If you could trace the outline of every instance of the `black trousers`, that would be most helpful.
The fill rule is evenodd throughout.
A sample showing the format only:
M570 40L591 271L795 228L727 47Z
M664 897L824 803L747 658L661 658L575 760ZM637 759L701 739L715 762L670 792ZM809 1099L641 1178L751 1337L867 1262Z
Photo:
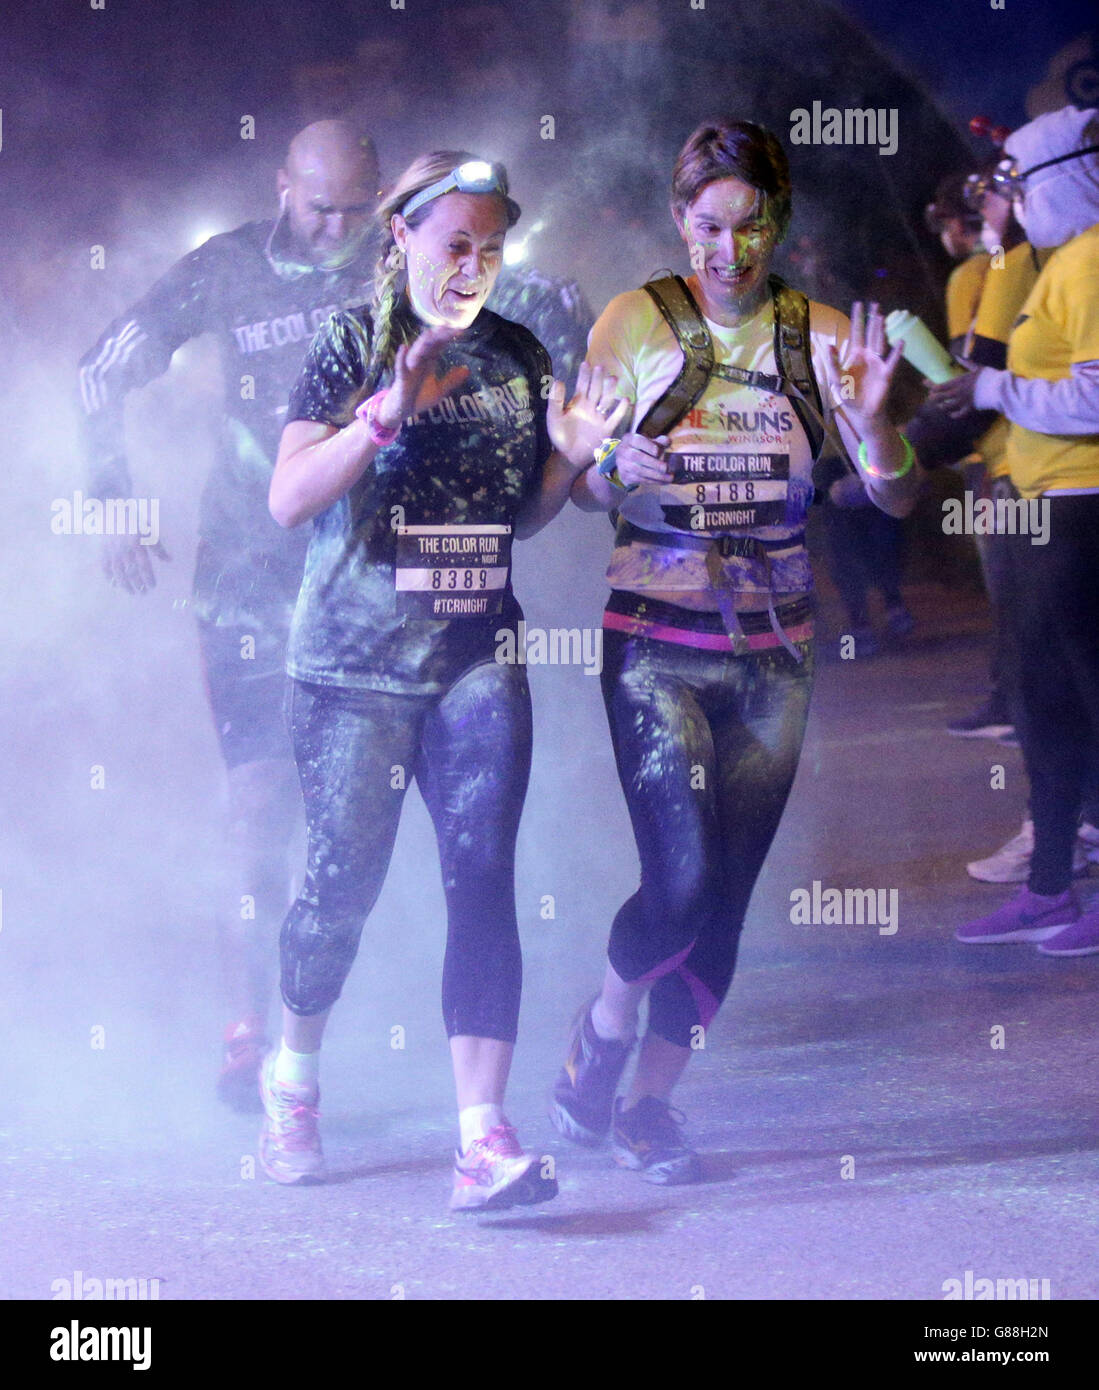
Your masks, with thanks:
M649 998L649 1029L672 1044L688 1047L715 1015L732 981L742 925L755 884L780 821L798 766L814 672L811 641L797 644L805 658L800 664L781 648L740 657L607 630L604 634L603 690L618 769L642 864L640 887L615 915L607 957L621 979L654 981Z
M300 1016L321 1013L337 1000L355 957L366 919L381 891L396 836L405 789L415 776L435 827L447 905L447 938L442 987L443 1016L448 1036L465 1035L515 1041L522 979L514 884L515 842L530 770L532 722L529 690L522 666L485 662L469 669L441 696L396 695L372 690L352 690L291 681L289 696L290 729L302 787L308 828L308 866L302 893L290 909L281 932L281 990L286 1007Z
M1035 546L1028 535L1007 537L1011 563L1010 618L1018 666L1018 688L1022 711L1021 741L1030 782L1036 844L1028 886L1039 894L1057 894L1071 883L1072 850L1080 814L1091 787L1099 740L1099 495L1050 498L1049 541Z

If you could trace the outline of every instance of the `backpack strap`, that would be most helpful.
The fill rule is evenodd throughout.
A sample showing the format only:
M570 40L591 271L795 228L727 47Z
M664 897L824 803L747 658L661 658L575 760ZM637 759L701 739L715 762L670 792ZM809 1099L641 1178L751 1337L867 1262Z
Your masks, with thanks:
M826 453L846 457L834 428L826 420L822 398L812 365L808 298L776 276L768 277L774 312L774 348L777 377L716 364L712 338L697 304L683 278L673 275L648 282L642 287L650 295L673 334L684 358L679 374L661 398L652 405L636 431L651 438L668 432L702 396L711 377L717 375L776 394L787 394L809 440L815 461Z
M702 396L711 377L716 375L775 394L786 394L810 442L814 463L813 473L819 496L831 481L847 472L857 472L849 461L834 424L826 420L822 398L812 365L809 300L774 274L767 280L773 301L774 347L777 377L733 367L716 365L713 342L703 316L685 281L676 274L647 282L643 288L653 300L673 334L684 357L680 372L661 398L652 405L635 431L653 439L674 427ZM611 512L611 524L617 524L617 510Z
M768 281L774 307L774 351L776 364L780 377L794 384L804 399L791 395L791 403L809 439L814 459L819 457L824 440L823 405L812 365L808 299L804 294L791 288L779 276L770 276Z
M787 285L780 277L772 275L768 278L774 306L774 353L780 376L784 379L791 404L809 438L814 460L813 476L819 492L825 490L830 482L848 472L857 472L849 459L835 424L827 419L820 390L812 364L809 301L805 295Z
M664 434L683 418L704 392L712 374L715 359L712 339L703 317L684 280L678 274L647 282L643 287L653 300L672 332L683 354L683 364L677 377L661 398L651 407L635 431L651 438Z

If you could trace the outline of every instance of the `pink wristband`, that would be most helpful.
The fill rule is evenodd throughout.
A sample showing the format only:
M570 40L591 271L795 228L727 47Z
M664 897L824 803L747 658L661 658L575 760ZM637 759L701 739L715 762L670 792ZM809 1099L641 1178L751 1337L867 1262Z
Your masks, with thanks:
M378 447L383 447L393 442L399 433L401 425L391 428L383 427L377 420L378 410L387 393L387 387L376 392L356 408L355 415L366 423L370 441Z

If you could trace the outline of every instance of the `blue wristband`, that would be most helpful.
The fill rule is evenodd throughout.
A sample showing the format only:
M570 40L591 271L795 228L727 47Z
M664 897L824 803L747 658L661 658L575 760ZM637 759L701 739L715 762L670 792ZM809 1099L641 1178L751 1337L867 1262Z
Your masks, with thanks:
M620 442L619 439L605 438L594 452L595 465L598 473L605 478L614 486L623 491L629 491L633 489L620 480L614 460L615 453Z

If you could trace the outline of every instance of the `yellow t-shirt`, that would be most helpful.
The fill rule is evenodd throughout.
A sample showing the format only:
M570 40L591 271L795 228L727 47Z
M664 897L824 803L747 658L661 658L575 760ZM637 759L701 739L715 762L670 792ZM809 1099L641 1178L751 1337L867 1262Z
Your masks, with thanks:
M652 536L648 542L616 544L606 576L611 588L639 593L662 591L713 595L714 590L704 551L659 544L660 533L750 534L775 544L766 562L757 556L730 556L724 566L726 583L737 592L737 609L765 608L768 594L799 595L812 590L812 570L804 540L805 516L813 495L811 446L789 400L721 377L720 368L728 365L772 375L776 372L773 307L769 296L753 318L733 328L705 320L713 342L717 369L699 400L669 431L670 445L664 458L676 476L672 484L641 483L617 504L619 516ZM616 376L618 393L635 402L632 423L622 422L621 433L636 428L680 373L684 354L650 294L639 288L614 297L591 331L587 360ZM827 380L826 351L845 342L851 325L836 309L810 301L810 346L814 374L822 389ZM831 417L831 405L823 388L825 412Z
M1009 341L1008 370L1028 379L1060 380L1071 376L1071 364L1099 360L1099 225L1093 226L1053 252L1027 298ZM1013 482L1023 496L1033 498L1052 488L1099 487L1099 433L1072 436L1038 433L1012 422L1008 436L1006 463Z
M990 269L984 284L974 323L974 336L1007 345L1021 309L1039 276L1030 244L1023 242L1005 254L1002 263ZM1006 456L1010 423L1002 414L977 442L975 448L983 458L989 479L1004 477L1009 473Z
M972 255L955 267L948 279L946 290L946 309L949 340L964 339L969 333L974 322L991 259L987 252L980 252Z

